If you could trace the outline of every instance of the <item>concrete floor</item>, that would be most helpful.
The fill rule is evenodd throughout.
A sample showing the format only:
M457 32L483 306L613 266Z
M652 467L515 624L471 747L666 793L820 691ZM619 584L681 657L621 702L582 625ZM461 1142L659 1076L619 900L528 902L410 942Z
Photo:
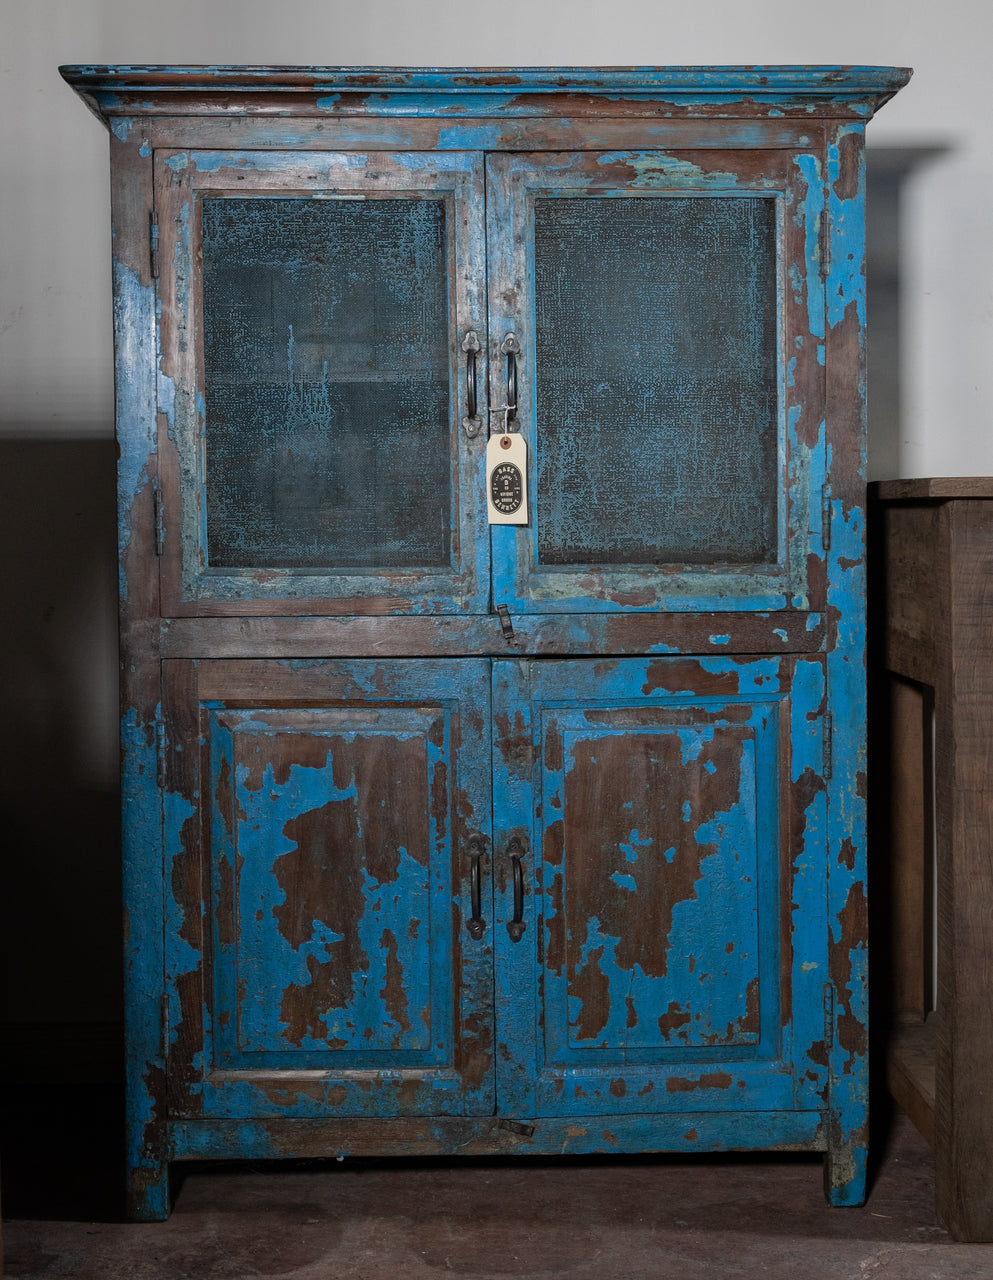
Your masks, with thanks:
M442 1277L627 1280L925 1280L993 1280L993 1246L955 1244L941 1228L933 1211L933 1161L928 1147L905 1118L896 1117L876 1145L873 1191L864 1209L831 1210L822 1199L820 1160L806 1157L749 1156L505 1162L487 1160L197 1165L186 1169L169 1222L139 1226L120 1222L119 1101L115 1091L91 1090L85 1117L36 1101L9 1107L3 1151L5 1280L249 1280L428 1280Z

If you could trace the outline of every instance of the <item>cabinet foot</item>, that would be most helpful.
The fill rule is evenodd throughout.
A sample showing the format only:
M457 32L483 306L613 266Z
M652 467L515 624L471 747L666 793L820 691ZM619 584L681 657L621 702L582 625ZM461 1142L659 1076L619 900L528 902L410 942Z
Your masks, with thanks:
M855 1141L838 1143L829 1147L825 1155L823 1168L825 1197L833 1207L856 1207L865 1203L866 1195L867 1150L864 1144Z
M156 1166L144 1166L133 1170L128 1178L126 1207L128 1220L135 1222L164 1222L169 1216L171 1208L169 1165L164 1161Z

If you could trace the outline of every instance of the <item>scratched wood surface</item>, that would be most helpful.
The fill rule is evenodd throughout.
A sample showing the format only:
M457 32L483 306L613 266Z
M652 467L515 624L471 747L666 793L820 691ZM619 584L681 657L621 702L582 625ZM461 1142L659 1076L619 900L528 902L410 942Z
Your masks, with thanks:
M866 1131L864 818L862 141L865 121L908 77L894 68L511 70L71 67L63 73L112 132L121 551L131 1213L150 1220L167 1215L169 1161L217 1156L787 1148L825 1151L828 1198L850 1204L864 1196ZM558 223L551 255L545 232L571 201L610 201L626 234L601 221L597 254L611 261L664 242L691 200L710 211L699 287L713 313L729 263L750 262L717 353L673 319L687 295L646 287L674 266L673 246L625 277L638 322L573 315L560 270L577 252ZM513 384L504 346L508 331L519 341L517 425L530 446L531 526L486 527L482 461ZM377 400L412 361L430 368L433 388L417 408L405 383ZM667 392L638 416L614 411L637 392L639 372ZM584 435L608 443L616 418L618 446L577 480ZM610 524L616 466L625 471L627 523ZM574 481L592 527L555 505ZM736 362L738 390L716 411L725 365ZM271 261L235 242L258 224ZM683 375L686 452L672 401Z

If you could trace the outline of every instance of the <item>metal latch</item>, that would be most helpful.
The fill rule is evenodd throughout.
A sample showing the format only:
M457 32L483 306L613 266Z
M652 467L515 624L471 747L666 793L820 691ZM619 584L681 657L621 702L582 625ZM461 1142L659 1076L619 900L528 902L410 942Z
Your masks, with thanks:
M498 605L496 611L501 624L504 638L508 641L514 639L514 630L507 605Z
M530 1138L534 1135L536 1126L525 1123L503 1118L498 1118L496 1122L496 1127L514 1134L518 1136Z

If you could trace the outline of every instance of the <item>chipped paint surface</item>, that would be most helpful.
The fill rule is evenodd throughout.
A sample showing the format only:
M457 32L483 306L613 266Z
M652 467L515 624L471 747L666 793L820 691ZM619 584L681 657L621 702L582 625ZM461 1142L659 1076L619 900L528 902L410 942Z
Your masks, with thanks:
M826 966L823 822L805 831L807 761L820 763L819 726L824 694L823 662L752 660L626 659L592 665L581 662L494 663L496 725L510 723L510 707L525 699L528 711L516 723L533 737L533 773L520 749L511 768L496 770L495 799L507 816L506 837L523 830L533 865L524 939L514 944L497 932L498 988L515 994L498 1002L498 1099L501 1113L545 1115L624 1113L635 1095L643 1112L696 1107L701 1089L716 1110L797 1106L793 1078L816 1068L804 1055L808 1036L822 1025L818 995L812 1024L804 1010L790 1012L788 991L806 975L792 973L784 988L781 972L814 956ZM799 856L793 869L781 862L779 829L791 814ZM789 935L773 926L791 900L797 903ZM783 751L801 726L788 776L783 773Z
M203 1061L191 1063L205 1114L337 1115L486 1113L492 1109L493 1087L489 1057L491 998L486 981L487 944L471 943L460 922L469 916L467 831L488 835L489 773L481 729L489 719L488 664L466 659L460 663L353 663L265 664L251 687L240 687L237 665L198 668L199 686L215 695L229 687L236 707L216 695L171 711L177 723L194 712L205 725L206 769L198 787L209 864L191 878L174 877L171 935L181 940L181 920L196 914L203 874L211 880L211 966L203 985ZM166 830L181 851L191 804L167 793ZM271 705L278 670L311 695L297 708ZM194 973L203 959L180 940L173 949L175 973ZM180 1001L176 1016L185 1021L202 1013Z
M112 129L122 622L131 1202L136 1217L168 1213L168 1160L193 1157L751 1149L825 1150L829 1198L855 1204L864 1193L866 1139L863 530L864 337L862 136L864 120L908 78L890 68L565 69L186 68L86 67L63 72ZM692 205L710 211L704 267L735 273L743 224L766 255L733 306L710 305L700 335L658 319L625 329L593 286L579 320L549 345L537 293L560 288L536 241L573 212L616 208L646 239L619 256L646 255ZM507 401L506 333L518 336L518 420L534 471L531 525L488 529L481 481L486 430L466 431L469 331L478 335L477 420ZM410 237L381 237L315 289L317 254L257 253L274 341L242 332L237 235L265 219L260 246L281 244L280 217L333 241L367 213L417 225ZM217 479L230 390L246 367L263 401L229 435L235 473L253 428L266 435L248 508L282 487L291 500L263 538L250 519L219 536L217 518L240 476ZM420 358L445 404L424 429L442 463L392 487L375 479L393 437L421 440L404 396ZM329 491L328 439L355 472L352 506ZM297 516L307 496L317 516L286 553L261 555ZM400 389L365 427L343 406L352 395L370 401ZM401 317L395 342L367 337L390 304ZM215 299L219 242L238 266ZM214 215L226 199L238 225L226 241ZM216 309L234 318L227 346L210 327ZM436 279L433 311L416 276L426 262ZM576 409L576 428L565 442L548 427ZM672 537L651 524L669 495ZM641 394L641 415L604 409ZM588 489L556 524L578 476ZM336 543L323 530L346 507ZM662 409L645 388L665 383Z

